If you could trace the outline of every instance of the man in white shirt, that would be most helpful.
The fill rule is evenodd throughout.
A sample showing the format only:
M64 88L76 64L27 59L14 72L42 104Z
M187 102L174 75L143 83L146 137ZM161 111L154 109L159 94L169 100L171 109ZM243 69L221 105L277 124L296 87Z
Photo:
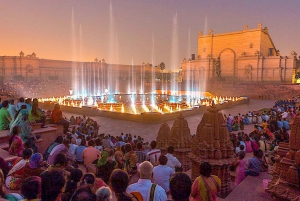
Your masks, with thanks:
M165 201L167 200L167 196L164 189L161 186L153 184L151 181L153 170L153 166L149 161L145 161L139 165L140 178L137 183L132 184L127 187L126 193L136 192L136 191L140 192L142 196L144 201Z
M173 169L174 171L175 169L175 167L181 167L181 163L179 161L176 157L172 155L174 151L174 147L173 146L169 146L167 149L168 153L164 156L166 156L168 160L166 166L167 166Z
M167 166L166 165L168 160L166 156L162 155L159 158L159 165L155 167L154 166L153 175L153 179L154 183L160 185L166 192L167 194L169 191L169 182L171 177L175 172L175 170Z
M146 160L150 161L152 165L157 165L158 163L158 158L159 158L161 154L161 150L160 149L156 149L156 141L152 141L150 145L151 146L151 150L147 153Z

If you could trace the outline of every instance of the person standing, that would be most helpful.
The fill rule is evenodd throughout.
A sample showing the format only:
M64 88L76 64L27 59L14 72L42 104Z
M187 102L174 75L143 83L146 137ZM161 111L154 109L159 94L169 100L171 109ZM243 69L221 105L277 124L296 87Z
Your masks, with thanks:
M173 169L174 171L176 167L181 168L182 166L178 159L174 156L173 157L174 148L173 146L169 146L167 149L167 153L168 152L165 156L166 156L168 160L166 166L167 166Z
M17 109L15 105L14 104L14 100L13 99L9 101L9 105L8 109L7 109L10 114L12 121L11 122L15 121L14 120L14 118L17 112Z

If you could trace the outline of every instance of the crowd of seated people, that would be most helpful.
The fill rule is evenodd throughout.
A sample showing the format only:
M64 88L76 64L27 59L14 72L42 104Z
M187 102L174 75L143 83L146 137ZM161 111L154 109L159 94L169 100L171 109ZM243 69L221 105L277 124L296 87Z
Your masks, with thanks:
M36 199L47 200L156 200L166 200L172 196L172 200L216 200L220 184L219 178L211 174L211 166L207 163L202 163L198 177L193 183L185 173L175 173L180 171L181 163L173 154L174 150L172 146L167 147L167 154L163 154L160 149L155 148L157 142L153 141L149 144L140 137L122 133L117 136L101 133L99 134L99 124L91 118L85 116L81 117L72 117L68 120L64 118L57 104L51 116L58 119L53 123L60 123L64 125L64 131L65 135L57 137L55 141L51 142L45 153L39 153L34 143L38 136L32 134L30 124L30 114L34 116L40 114L41 118L34 118L33 122L41 121L43 127L46 114L40 109L35 101L20 99L18 105L14 105L14 102L10 101L11 107L16 109L8 110L9 106L8 102L2 102L2 109L6 110L0 114L10 114L14 111L14 118L9 119L5 128L10 130L11 137L9 141L10 148L8 152L19 157L9 164L0 158L1 172L0 170L1 189L18 190L18 194L6 194L4 190L0 190L0 196L6 199L13 197L30 200ZM248 135L242 132L232 138L234 145L237 159L234 165L237 172L236 181L237 186L247 175L256 176L263 170L264 162L264 151L266 151L265 133L260 131L258 127L265 128L263 124L270 123L271 118L266 121L262 118L262 126L255 125L255 129ZM290 110L291 101L278 101L271 112L276 111L276 116L283 117L285 109ZM133 175L139 175L139 180L135 183L128 185ZM245 153L253 153L253 157L246 164ZM277 139L273 131L271 139ZM267 116L267 111L261 116ZM294 104L293 111L297 110ZM244 117L241 121L246 122ZM36 112L32 113L35 107ZM0 118L9 116L5 115ZM1 126L3 121L0 121Z
M11 98L16 98L21 96L30 97L52 97L54 93L58 96L63 96L67 94L69 94L69 90L71 87L71 81L55 80L56 81L38 80L24 81L10 80L12 81L0 83L0 96L3 96Z
M127 171L115 167L109 176L109 180L105 182L94 174L89 172L85 173L79 168L69 165L66 155L61 153L55 158L55 162L52 166L45 162L40 154L31 154L34 152L28 148L23 151L22 166L22 173L18 176L16 181L10 178L10 173L7 175L4 174L1 166L0 175L0 200L22 200L79 201L83 200L96 201L110 201L114 200L121 201L140 201L145 200L158 201L175 200L173 201L203 200L217 200L217 194L220 188L220 180L216 175L211 175L212 169L209 163L202 163L200 167L200 175L193 183L187 174L179 172L175 173L171 168L167 168L169 172L167 180L163 181L167 177L164 175L167 157L162 155L159 157L160 165L154 167L149 161L142 162L139 166L139 178L137 182L130 184L130 177ZM15 193L6 193L6 187L11 189L14 184ZM156 176L163 176L165 178L160 178L161 183L157 183Z

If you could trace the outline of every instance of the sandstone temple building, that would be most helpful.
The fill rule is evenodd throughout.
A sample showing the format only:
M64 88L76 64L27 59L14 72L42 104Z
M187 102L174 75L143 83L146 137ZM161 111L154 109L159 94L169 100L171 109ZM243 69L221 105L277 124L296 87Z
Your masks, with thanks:
M281 56L279 51L276 47L272 40L267 27L263 28L261 23L259 23L257 28L249 29L247 25L245 25L243 30L234 32L214 34L212 30L206 36L200 31L198 35L198 51L197 55L192 55L192 59L183 59L181 69L181 74L180 76L183 82L192 76L194 80L204 79L209 82L219 81L224 82L262 82L293 83L297 83L296 75L300 70L300 61L297 57L297 53L293 51L287 56Z

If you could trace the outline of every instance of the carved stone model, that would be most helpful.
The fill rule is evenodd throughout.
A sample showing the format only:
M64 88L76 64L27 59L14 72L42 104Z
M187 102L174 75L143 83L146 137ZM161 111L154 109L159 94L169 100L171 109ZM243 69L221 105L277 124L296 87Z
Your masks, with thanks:
M173 155L177 157L177 159L181 162L183 170L184 171L188 171L191 167L191 162L189 158L187 156L189 152L191 152L190 144L191 142L191 135L188 123L182 114L181 112L180 114L176 120L175 120L171 129L171 137L169 143L169 145L174 147L174 151Z
M168 147L169 146L170 134L170 128L166 122L164 122L161 126L158 133L156 140L157 144L157 148L162 149L164 149Z
M300 183L299 179L300 175L299 176L300 160L300 117L298 114L291 125L290 143L280 143L277 154L275 158L276 163L272 174L273 178L269 183L266 191L270 193L270 194L275 197L283 200L300 201Z
M220 178L222 182L221 187L221 192L220 196L225 197L231 192L230 183L229 167L235 160L234 156L233 147L232 143L230 139L228 130L226 126L226 123L218 109L214 107L207 108L207 110L198 126L196 136L192 140L191 149L192 147L192 152L188 155L192 162L192 179L195 179L200 173L200 166L201 162L209 162L212 166L213 171L212 174L216 175Z

